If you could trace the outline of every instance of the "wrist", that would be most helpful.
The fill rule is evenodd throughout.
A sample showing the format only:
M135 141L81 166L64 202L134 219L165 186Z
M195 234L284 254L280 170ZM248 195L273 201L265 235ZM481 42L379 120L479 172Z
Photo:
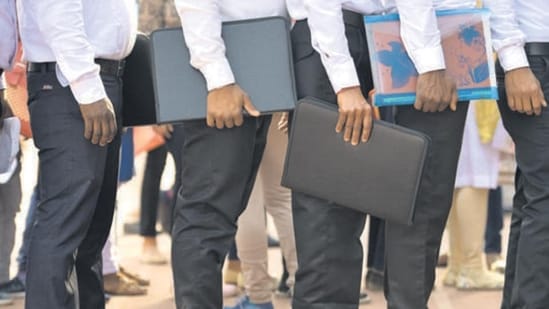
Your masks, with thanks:
M338 98L349 95L362 95L362 91L360 87L361 86L353 86L349 87L346 87L339 90L336 94Z
M426 72L419 74L419 77L424 76L441 76L445 74L446 70L447 69L437 69L439 70L434 70Z
M511 69L505 72L505 74L510 74L524 72L531 70L529 66L524 66L526 67L519 67Z
M228 83L230 84L227 84L220 86L217 87L209 90L208 93L210 93L221 90L227 89L235 86L237 84L233 83Z

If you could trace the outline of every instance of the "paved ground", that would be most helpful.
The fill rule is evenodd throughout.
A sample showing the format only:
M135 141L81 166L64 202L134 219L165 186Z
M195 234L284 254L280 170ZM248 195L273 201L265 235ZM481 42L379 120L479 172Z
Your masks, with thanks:
M113 297L107 307L109 309L171 309L175 308L173 301L173 289L170 266L148 266L140 264L137 257L138 251L134 250L140 246L139 237L133 236L126 236L119 239L119 251L121 255L123 265L151 279L152 283L151 287L147 296L137 297ZM485 309L498 308L500 300L500 292L459 292L454 289L446 288L439 281L435 290L432 295L430 309ZM371 304L361 306L361 308L381 309L386 307L382 293L370 293L373 300ZM282 299L275 299L275 308L280 309L285 309L290 308L288 300ZM160 238L163 251L168 253L169 241L168 237L164 236ZM271 273L277 276L280 272L280 265L277 263L271 263ZM280 261L279 256L279 251L271 248L270 255L272 261ZM23 308L22 301L18 301L16 306L12 307L18 309ZM438 269L439 279L443 273L444 269ZM227 304L232 304L236 299L227 299Z
M151 279L152 283L148 295L140 297L113 297L107 307L109 309L175 309L173 302L173 287L171 275L171 270L169 266L150 266L141 264L138 259L140 244L140 237L132 235L122 235L122 224L114 224L117 235L118 251L121 264L127 268ZM499 308L501 297L500 292L460 292L450 288L443 287L440 281L445 269L438 269L438 282L431 298L430 309L486 309ZM119 199L119 213L117 222L121 222L125 218L131 217L139 196L139 177L143 160L139 158L136 163L138 176L134 182L123 187ZM27 146L25 150L25 162L23 174L23 184L24 192L23 209L17 219L19 235L22 229L26 210L24 206L28 204L28 199L34 183L36 163L32 148ZM270 271L273 276L277 276L281 273L280 254L279 249L271 249L269 253L271 262ZM362 306L361 308L381 309L386 307L382 292L370 293L373 300L371 304ZM168 255L170 243L169 237L163 235L159 237L161 250ZM285 299L275 299L275 309L290 309L289 301ZM18 300L14 306L5 307L11 309L23 309L23 300ZM233 304L237 299L226 299L227 304ZM507 217L504 234L508 232L508 219ZM16 241L20 243L20 236ZM169 179L165 181L169 183Z

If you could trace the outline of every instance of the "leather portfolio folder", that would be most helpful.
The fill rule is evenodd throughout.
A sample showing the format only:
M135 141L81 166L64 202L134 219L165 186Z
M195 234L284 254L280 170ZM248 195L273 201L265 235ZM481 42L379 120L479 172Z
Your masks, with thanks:
M123 78L123 99L122 116L123 126L134 126L154 124L157 122L156 115L156 108L152 78L152 72L150 50L150 40L146 35L141 33L137 35L134 47L130 55L126 59Z
M291 47L289 30L290 24L288 20L282 17L270 17L257 19L225 22L222 27L222 35L226 49L226 55L236 80L240 86L250 97L252 102L261 113L269 113L293 109L297 100L295 88ZM185 43L183 31L179 28L156 30L151 34L154 87L157 105L157 122L162 123L206 118L206 101L207 93L206 82L200 72L191 66L189 51Z
M430 142L426 135L382 121L375 121L369 141L355 146L343 141L342 135L335 132L338 115L338 106L312 98L305 98L298 102L292 122L290 137L283 176L282 185L297 191L330 201L342 206L347 207L391 221L410 225L413 220L416 199Z

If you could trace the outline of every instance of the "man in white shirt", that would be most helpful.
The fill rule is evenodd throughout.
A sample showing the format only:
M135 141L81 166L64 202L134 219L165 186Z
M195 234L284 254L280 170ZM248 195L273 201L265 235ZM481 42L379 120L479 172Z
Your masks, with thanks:
M2 133L4 119L11 115L11 111L4 98L3 70L11 67L15 54L17 41L16 30L15 0L5 0L0 2L0 136ZM7 242L6 244L2 244L3 247L10 247L9 251L0 250L0 259L2 259L0 269L4 270L0 276L5 276L4 272L9 270L9 260L15 233L15 225L13 221L14 211L20 205L3 205L0 201L0 211L7 217L7 220L0 220L0 230L2 234L0 241ZM11 144L9 140L6 143L0 142L0 166L9 166L11 159ZM9 305L12 301L10 297L0 293L0 306ZM14 197L6 196L3 202L9 203L17 199ZM0 168L0 173L7 172ZM10 213L3 213L10 208ZM19 181L15 184L19 185Z
M101 269L101 251L109 233L115 204L119 153L119 131L122 88L120 80L123 69L123 60L130 52L135 41L137 20L134 0L23 0L18 2L19 26L26 59L28 63L28 82L29 104L34 140L39 151L40 187L40 203L36 211L29 249L26 300L26 309L52 308L61 309L85 308L96 309L105 307Z
M182 186L177 196L172 234L172 256L177 308L196 309L220 309L223 304L222 294L221 271L225 257L235 236L237 219L247 204L264 148L271 116L261 116L246 94L247 89L242 89L236 84L230 64L225 56L225 48L221 33L222 21L287 15L284 0L175 0L185 37L191 56L191 64L204 75L209 93L207 99L207 120L185 121L182 126L184 139L181 180ZM264 308L273 308L269 302ZM243 116L243 109L250 116Z
M516 192L513 201L513 213L508 248L502 309L519 308L540 309L549 307L549 264L547 260L549 253L549 155L549 111L546 107L549 94L549 24L549 1L508 0L484 0L484 4L492 10L492 30L494 47L499 57L497 76L500 95L499 107L504 124L514 141L518 168L515 180Z
M389 308L402 309L425 309L433 286L439 245L451 204L455 175L468 103L457 103L456 83L446 73L439 32L436 28L435 9L475 7L475 0L449 0L444 1L422 0L415 1L403 0L333 0L288 0L290 15L298 20L292 31L293 47L298 97L314 96L339 105L340 115L336 131L341 132L345 141L357 144L367 140L371 123L371 107L365 98L373 86L362 15L379 14L399 10L401 17L401 31L405 46L419 74L417 86L417 99L414 106L400 106L396 108L396 123L424 133L430 136L432 143L417 202L414 226L408 226L387 222L386 247L386 296ZM299 269L297 273L293 309L316 308L353 309L358 307L362 268L362 249L359 238L364 227L365 215L306 194L293 192L293 208ZM399 175L386 175L393 178Z

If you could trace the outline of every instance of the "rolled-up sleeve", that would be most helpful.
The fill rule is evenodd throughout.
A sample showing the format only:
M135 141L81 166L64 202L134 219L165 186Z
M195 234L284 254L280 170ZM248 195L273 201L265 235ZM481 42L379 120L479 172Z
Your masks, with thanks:
M221 35L222 19L218 4L218 0L175 0L175 4L180 17L186 43L189 49L191 57L191 65L200 71L206 80L208 90L219 88L235 82L234 76L225 54L225 45Z
M525 35L520 29L515 14L512 0L484 0L484 6L492 11L490 20L493 45L502 66L505 71L509 71L515 69L529 66L526 54L524 49L525 39Z
M418 0L414 1L406 0L396 0L396 5L400 16L401 26L401 34L404 45L417 70L420 74L432 71L440 70L446 68L442 46L440 32L438 28L435 10L432 0Z
M41 0L39 1L30 1L32 13L41 17L36 19L41 33L45 38L54 54L59 69L68 82L76 101L81 104L93 103L107 96L99 74L101 68L94 62L95 52L86 35L84 24L82 0Z

